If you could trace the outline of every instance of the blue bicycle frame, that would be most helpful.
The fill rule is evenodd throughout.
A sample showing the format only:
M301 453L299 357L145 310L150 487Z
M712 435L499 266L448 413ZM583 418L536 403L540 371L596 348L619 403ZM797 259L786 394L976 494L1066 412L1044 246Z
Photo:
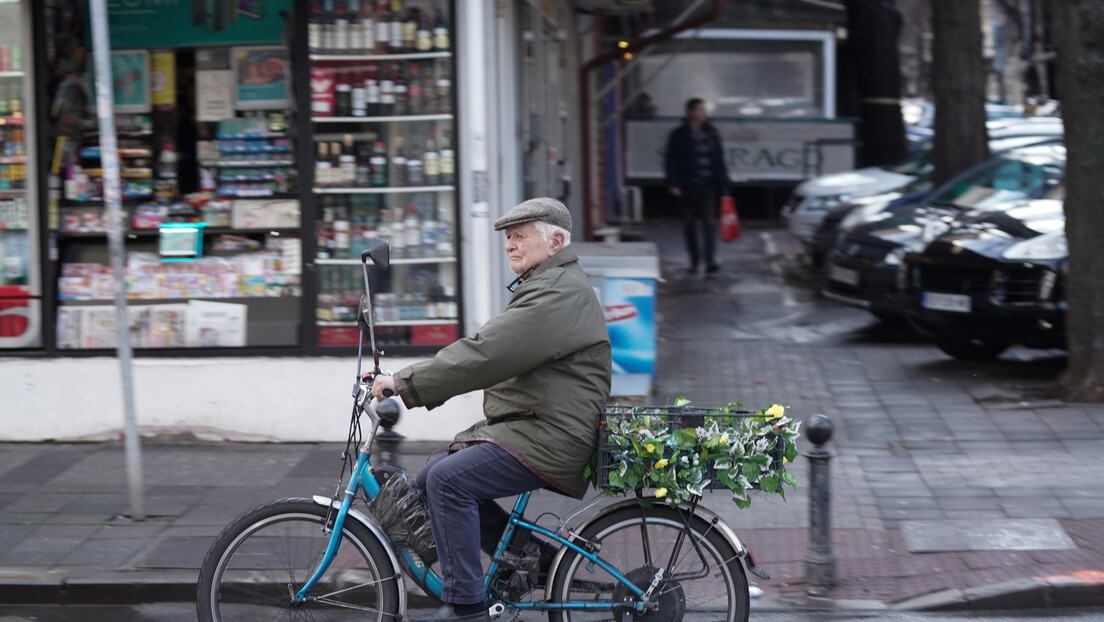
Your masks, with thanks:
M516 529L526 529L543 536L579 554L589 563L597 566L608 573L642 600L635 607L642 612L646 607L645 592L628 579L617 569L597 555L564 538L559 534L527 520L523 517L532 493L527 492L519 495L510 514L507 528L500 540L485 577L485 592L490 593L490 582L499 567L499 561ZM319 565L293 598L296 603L304 602L308 594L325 572L336 555L341 541L341 529L358 491L362 491L370 501L380 492L380 485L374 474L367 449L370 444L370 438L362 444L355 468L350 476L343 500L334 519L332 533L327 549ZM404 570L436 597L440 598L444 582L417 553L403 546L399 558ZM616 604L612 601L588 601L556 603L537 601L514 603L502 603L508 608L546 611L553 610L612 610Z

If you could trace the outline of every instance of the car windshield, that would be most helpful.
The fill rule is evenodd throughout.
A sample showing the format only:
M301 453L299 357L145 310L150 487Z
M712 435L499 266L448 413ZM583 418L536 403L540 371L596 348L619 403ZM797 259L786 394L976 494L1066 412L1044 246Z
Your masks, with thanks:
M929 147L922 147L911 153L898 163L891 165L885 167L885 170L903 175L918 176L926 174L930 174L932 167L932 149Z
M1062 178L1064 170L1064 162L1054 159L1005 157L994 158L965 176L944 187L929 200L934 204L952 205L970 209L992 209L995 205L1012 200L1036 197Z

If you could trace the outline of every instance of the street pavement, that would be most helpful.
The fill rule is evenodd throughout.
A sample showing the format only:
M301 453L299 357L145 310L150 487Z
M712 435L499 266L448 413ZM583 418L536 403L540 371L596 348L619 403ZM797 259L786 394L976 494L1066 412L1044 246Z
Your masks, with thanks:
M830 474L830 555L819 557L818 569L834 571L835 585L819 591L804 582L811 535L809 461L801 457L791 465L800 485L786 499L759 496L743 511L717 492L702 502L725 517L773 578L749 577L762 594L753 601L753 610L806 608L940 610L979 610L1104 606L1104 406L1063 403L1045 396L1066 361L1061 352L1012 349L996 362L957 362L903 328L881 324L863 311L835 305L817 296L818 277L802 266L798 243L781 228L746 223L740 241L721 245L719 274L688 275L677 221L658 219L645 227L646 238L659 244L663 277L657 291L657 374L649 404L668 404L681 395L702 406L738 401L753 409L781 402L798 421L823 413L832 423ZM143 439L145 521L129 520L124 450L120 442L0 444L0 615L5 603L126 603L193 599L198 565L219 530L245 509L284 496L332 495L337 487L343 444L210 442L180 434ZM580 502L549 493L536 494L531 509L567 518ZM416 470L439 445L410 438L402 447L399 464ZM413 607L431 606L411 586ZM813 447L803 439L799 448L806 453Z

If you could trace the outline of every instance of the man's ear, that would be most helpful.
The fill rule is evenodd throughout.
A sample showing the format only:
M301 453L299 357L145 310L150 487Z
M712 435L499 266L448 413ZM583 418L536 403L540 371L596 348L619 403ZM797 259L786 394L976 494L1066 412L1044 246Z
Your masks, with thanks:
M562 233L557 232L553 234L552 243L552 250L557 251L563 248L564 237Z

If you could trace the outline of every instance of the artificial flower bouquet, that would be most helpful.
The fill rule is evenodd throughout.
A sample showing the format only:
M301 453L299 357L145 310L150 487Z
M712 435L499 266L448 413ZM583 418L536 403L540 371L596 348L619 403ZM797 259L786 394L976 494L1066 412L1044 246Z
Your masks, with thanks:
M778 404L756 411L745 410L735 401L721 408L694 408L681 397L673 407L645 407L611 406L602 415L598 450L584 474L594 486L611 495L634 491L640 496L653 496L674 506L688 502L708 489L728 489L737 507L746 508L751 503L750 491L757 489L767 493L778 493L785 500L785 485L796 488L796 480L784 467L798 456L796 445L800 424L786 416L784 407Z

